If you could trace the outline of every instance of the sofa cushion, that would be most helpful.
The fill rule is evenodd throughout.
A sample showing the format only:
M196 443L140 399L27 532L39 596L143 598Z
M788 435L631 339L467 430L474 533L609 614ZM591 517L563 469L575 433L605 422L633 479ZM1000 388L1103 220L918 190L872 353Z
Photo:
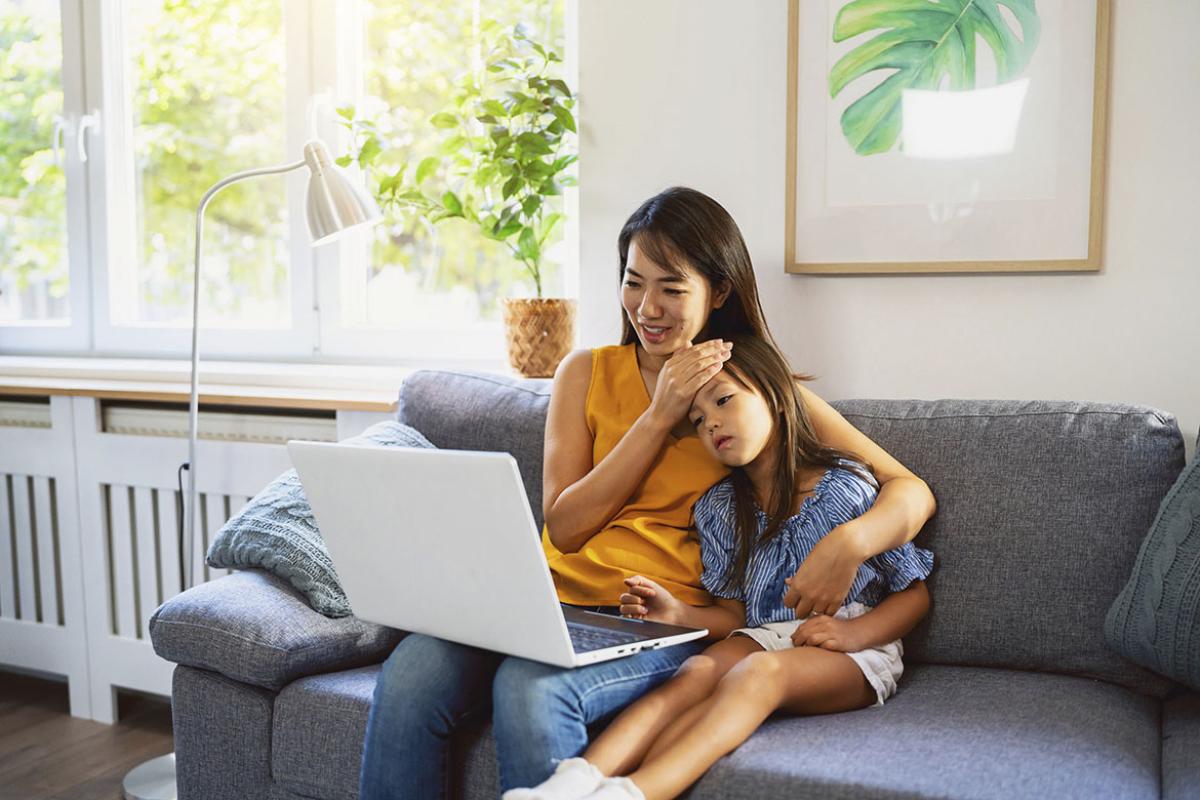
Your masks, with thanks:
M1162 727L1162 773L1163 781L1162 794L1163 800L1195 800L1200 797L1200 759L1196 758L1200 750L1200 693L1190 692L1176 695L1164 701Z
M1155 700L1106 683L1088 679L995 669L918 665L906 673L898 693L885 706L826 716L772 718L740 748L713 767L689 796L694 800L711 800L753 797L759 800L910 798L964 798L1008 800L1019 798L1159 798L1159 704Z
M907 672L898 694L884 706L827 716L773 718L744 745L712 768L691 793L692 800L746 798L885 798L916 797L1027 798L1159 797L1159 704L1154 700L1097 680L1016 671L917 664ZM301 796L351 800L355 798L365 726L379 666L300 679L282 691L275 703L272 755L272 773L279 787ZM498 796L496 752L487 721L465 722L453 741L452 762L463 797L473 800Z
M1183 441L1174 417L1145 406L1086 403L955 400L852 400L833 403L847 419L928 482L938 500L938 511L915 541L936 554L938 566L929 582L933 603L930 614L906 640L906 661L1008 667L1097 677L1161 696L1172 683L1121 658L1107 647L1103 634L1105 613L1125 582L1144 534L1183 464Z
M1139 552L1130 579L1108 612L1105 629L1106 639L1115 650L1133 661L1200 691L1200 458L1196 458L1183 472L1164 500Z
M332 619L315 612L296 589L274 575L257 570L239 571L193 588L165 602L150 619L150 632L156 654L169 661L219 673L237 681L276 690L300 676L383 661L403 636L398 631L351 617Z
M486 373L423 370L412 373L404 381L400 389L398 420L419 429L437 448L508 452L517 460L535 522L540 529L543 524L542 501L542 477L544 430L552 381L539 379L517 379Z
M207 563L214 568L256 568L268 571L287 581L304 595L315 610L329 617L345 617L353 612L340 583L296 470L291 468L272 481L221 527L207 553ZM345 440L344 444L386 447L429 448L433 446L416 430L391 419L371 426L358 436Z

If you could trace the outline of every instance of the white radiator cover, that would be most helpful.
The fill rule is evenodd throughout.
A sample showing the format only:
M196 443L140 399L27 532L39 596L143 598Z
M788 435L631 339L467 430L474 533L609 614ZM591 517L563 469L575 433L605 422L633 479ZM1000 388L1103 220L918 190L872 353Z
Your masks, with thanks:
M285 444L290 439L300 439L331 442L337 440L337 422L333 417L278 415L257 413L215 412L201 411L198 416L198 438L223 441ZM186 411L106 405L103 410L103 432L142 436L186 437L188 433L188 415Z
M63 627L60 541L56 510L55 478L0 472L0 619L10 620L57 627Z
M187 458L187 410L102 404L97 398L56 396L46 402L0 400L0 664L67 676L72 715L111 723L117 719L116 687L169 695L173 666L153 653L147 621L160 604L180 591L179 499L178 468ZM194 545L192 586L227 574L207 567L203 557L220 526L271 480L291 466L284 443L290 439L333 441L358 434L368 426L395 414L338 410L336 417L284 415L250 410L244 413L202 411L197 452L198 527Z
M51 428L51 423L50 403L18 401L0 401L0 427Z

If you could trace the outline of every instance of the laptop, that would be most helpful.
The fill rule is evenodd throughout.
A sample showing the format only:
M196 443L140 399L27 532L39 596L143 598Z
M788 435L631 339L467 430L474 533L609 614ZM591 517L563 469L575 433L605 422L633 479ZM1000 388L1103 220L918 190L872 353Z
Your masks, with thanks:
M705 637L707 630L623 618L570 607L559 602L515 459L508 453L384 447L289 441L287 447L342 585L357 618L570 669Z

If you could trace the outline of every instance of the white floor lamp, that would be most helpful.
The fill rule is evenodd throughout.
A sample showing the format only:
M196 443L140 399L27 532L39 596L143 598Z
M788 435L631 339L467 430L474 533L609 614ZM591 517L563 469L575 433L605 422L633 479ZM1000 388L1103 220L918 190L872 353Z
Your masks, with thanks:
M192 560L197 514L195 470L198 423L198 342L202 231L204 211L213 196L226 186L246 178L286 173L307 165L310 171L306 202L308 227L314 246L331 242L352 228L378 223L383 217L374 201L333 164L323 143L314 139L305 144L303 159L294 163L239 172L214 184L203 197L197 210L193 286L191 361L191 387L189 411L188 454L188 482L185 506L185 526L182 547L182 591L190 588L193 571ZM176 800L175 760L174 752L143 763L125 775L123 786L125 800Z

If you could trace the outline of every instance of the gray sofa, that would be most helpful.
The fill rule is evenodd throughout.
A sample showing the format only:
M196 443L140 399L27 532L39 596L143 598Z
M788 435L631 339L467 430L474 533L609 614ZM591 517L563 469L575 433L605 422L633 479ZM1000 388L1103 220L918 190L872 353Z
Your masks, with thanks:
M737 751L720 762L691 791L692 798L1168 798L1200 797L1200 697L1120 658L1105 646L1102 630L1106 610L1128 577L1139 545L1185 459L1182 438L1174 418L1149 407L1058 402L850 400L834 404L847 418L930 482L940 509L916 541L936 553L932 612L906 640L906 669L898 694L883 707L821 717L772 719ZM352 618L332 620L314 613L293 589L266 573L246 570L197 587L163 604L150 623L156 652L174 663L173 711L180 800L227 798L354 798L367 713L379 666L403 634ZM507 450L517 456L540 525L542 440L549 383L475 374L425 371L413 374L401 388L399 417L443 448ZM468 724L453 741L459 794L473 799L498 797L494 747L486 719Z

